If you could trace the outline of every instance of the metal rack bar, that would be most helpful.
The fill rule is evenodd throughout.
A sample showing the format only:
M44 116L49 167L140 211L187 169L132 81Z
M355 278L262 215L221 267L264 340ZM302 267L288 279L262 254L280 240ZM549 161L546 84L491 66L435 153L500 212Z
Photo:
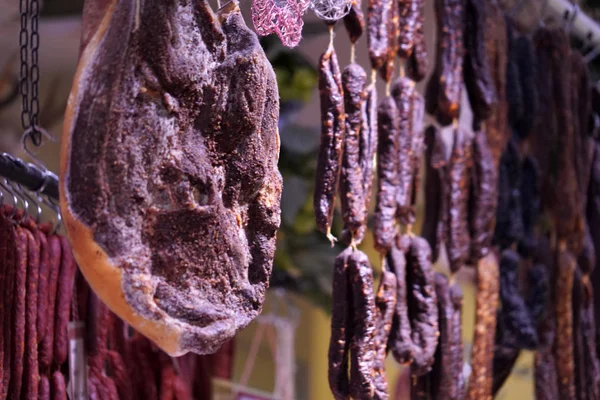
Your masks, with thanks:
M567 0L547 0L547 14L551 15L559 21L571 21L571 33L594 49L595 48L600 46L600 25L590 17L583 12L577 5L573 4Z
M25 162L6 153L0 153L0 175L13 182L18 184L27 189L34 192L38 192L54 200L59 200L59 192L58 177L53 173L49 171L45 171L33 164Z

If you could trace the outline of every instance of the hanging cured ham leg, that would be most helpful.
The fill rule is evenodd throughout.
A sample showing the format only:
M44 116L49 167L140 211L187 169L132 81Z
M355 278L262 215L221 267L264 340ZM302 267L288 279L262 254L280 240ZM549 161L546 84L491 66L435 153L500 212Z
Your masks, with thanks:
M279 149L278 123L279 103L275 75L255 35L245 25L237 2L230 2L214 13L206 1L120 0L87 0L83 24L83 48L66 112L61 157L61 209L78 264L94 291L113 311L171 355L212 353L260 313L272 267L276 234L280 221L281 176L277 169Z

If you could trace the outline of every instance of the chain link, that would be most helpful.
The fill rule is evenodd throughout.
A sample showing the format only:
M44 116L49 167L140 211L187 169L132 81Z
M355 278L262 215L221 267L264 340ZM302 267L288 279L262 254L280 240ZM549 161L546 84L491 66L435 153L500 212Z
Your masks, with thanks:
M35 146L41 146L42 134L38 128L39 118L39 58L38 53L40 40L38 31L39 23L39 0L20 0L20 16L21 27L19 36L20 50L20 89L22 100L21 125ZM31 21L31 30L28 29L29 18Z
M29 102L29 77L28 54L29 37L28 32L28 24L29 4L28 0L20 0L20 32L19 36L20 52L20 91L22 99L21 124L23 129L26 130L30 127Z
M31 101L29 110L31 118L31 126L32 130L30 136L34 145L37 146L41 146L42 133L37 129L39 120L39 63L38 59L39 39L38 27L39 17L39 0L31 0L31 68L30 72L31 78Z

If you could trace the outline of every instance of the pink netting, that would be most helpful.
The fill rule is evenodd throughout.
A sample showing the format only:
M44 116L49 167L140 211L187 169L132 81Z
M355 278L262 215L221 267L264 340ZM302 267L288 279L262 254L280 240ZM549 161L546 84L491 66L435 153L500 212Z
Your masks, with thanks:
M309 5L309 0L253 0L252 9L252 18L255 29L258 34L264 36L275 32L286 47L295 47L301 39L301 35L303 23L302 17Z

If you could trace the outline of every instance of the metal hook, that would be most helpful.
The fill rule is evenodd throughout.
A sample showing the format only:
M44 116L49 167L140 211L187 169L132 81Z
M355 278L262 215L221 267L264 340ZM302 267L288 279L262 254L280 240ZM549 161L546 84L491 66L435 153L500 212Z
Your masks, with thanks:
M12 211L11 215L10 215L9 219L12 219L16 213L17 208L18 204L18 200L16 196L13 191L6 186L5 183L7 183L6 179L4 179L4 184L1 180L0 183L0 187L5 190L8 194L12 195L13 200ZM4 201L4 194L2 194L2 198Z
M49 141L56 141L56 138L50 134L44 129L38 126L32 126L27 129L23 134L21 140L22 147L25 152L32 160L34 164L35 164L43 170L47 169L42 161L39 160L35 154L28 149L27 144L27 139L31 137L31 133L35 131L42 133L42 136L46 137Z
M57 220L52 230L51 234L55 234L58 230L62 224L62 216L59 207L53 202L49 198L45 197L41 194L44 190L53 176L53 173L45 169L41 171L43 174L42 181L42 185L37 189L36 193L37 199L50 208L56 214Z
M20 223L28 217L28 212L29 204L27 200L19 191L15 190L15 188L11 182L6 180L6 184L12 189L14 194L20 199L23 204L23 214L16 222Z
M589 63L588 64L592 61L599 55L600 55L600 46L596 46L583 57L585 63Z
M35 221L36 225L38 225L40 221L42 213L42 210L40 205L37 200L32 197L28 192L22 188L20 184L16 184L15 186L16 186L20 194L30 201L30 202L36 206L36 216ZM28 206L31 203L27 202Z
M52 235L58 232L58 231L62 225L62 216L60 210L60 208L52 199L48 198L47 200L48 202L46 203L55 213L57 217L57 220L51 233Z

